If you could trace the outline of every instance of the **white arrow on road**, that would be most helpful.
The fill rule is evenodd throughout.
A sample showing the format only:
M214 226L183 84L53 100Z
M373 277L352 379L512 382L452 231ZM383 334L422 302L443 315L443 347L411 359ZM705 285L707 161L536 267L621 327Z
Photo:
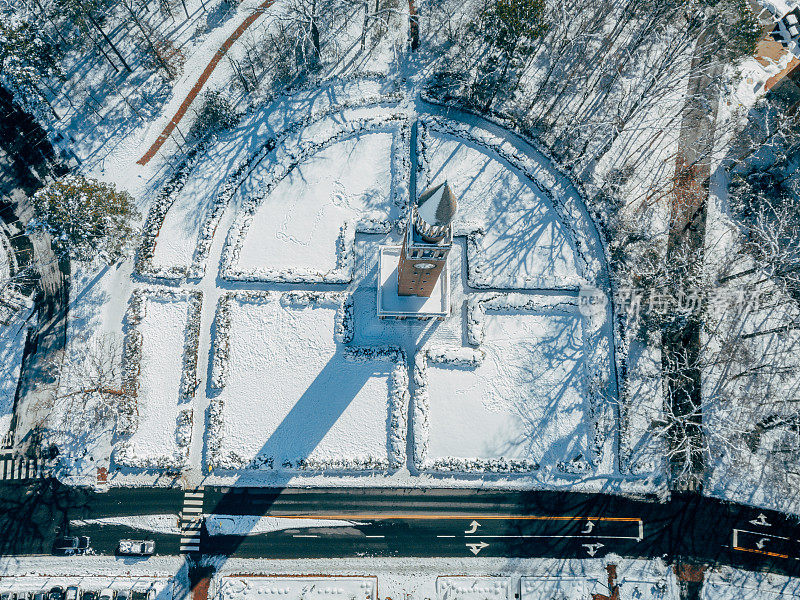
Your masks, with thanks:
M465 534L474 534L477 530L480 525L477 521L473 520L470 525L470 529L464 531Z
M766 516L762 513L760 513L757 518L757 519L750 520L749 522L754 525L759 525L761 526L770 527L771 525L767 520Z
M593 530L594 524L591 520L587 520L586 527L581 533L585 534L589 534Z
M761 538L755 544L758 549L763 549L765 544L768 540L768 538Z
M604 547L604 544L598 542L593 544L583 544L582 547L586 548L588 554L593 558L597 552L600 548Z
M484 548L488 547L490 545L482 541L479 543L467 543L466 546L469 547L473 554L476 555Z

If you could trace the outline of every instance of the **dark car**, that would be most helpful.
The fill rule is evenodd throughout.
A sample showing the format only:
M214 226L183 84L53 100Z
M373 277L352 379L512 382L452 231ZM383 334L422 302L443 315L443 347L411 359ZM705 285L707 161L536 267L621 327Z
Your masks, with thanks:
M79 549L79 541L77 537L73 536L63 536L56 539L53 546L53 553L57 555L69 556L78 553Z
M1 593L0 594L0 600L17 600L17 596L16 593L12 592L3 592Z
M78 539L78 552L82 554L88 553L91 548L90 547L91 539L87 536L80 536Z
M121 590L117 590L116 595L116 599L119 600L130 600L130 590L122 589Z
M48 600L64 600L65 596L64 588L60 586L55 586L49 591L48 596Z
M147 600L147 591L145 590L140 590L134 589L131 593L131 600Z
M81 596L81 600L98 600L98 592L90 590L87 590L82 592Z
M46 600L47 596L47 594L43 591L38 591L33 594L33 600Z

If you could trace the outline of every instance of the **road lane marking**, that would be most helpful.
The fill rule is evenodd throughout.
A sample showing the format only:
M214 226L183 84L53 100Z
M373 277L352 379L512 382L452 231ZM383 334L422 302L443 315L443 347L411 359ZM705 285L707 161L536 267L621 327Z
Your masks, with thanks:
M435 537L440 538L454 538L457 536L453 535L438 535Z
M630 536L590 535L592 536L576 535L547 535L525 534L520 534L516 535L485 535L463 536L466 538L545 538L568 539L584 539L588 538L593 539L627 539L640 541L638 537Z
M296 538L318 538L321 536L317 535L309 535L297 534L293 534L293 537Z
M479 522L475 520L473 520L470 524L470 528L464 531L466 532L463 533L470 534L474 534L480 526Z
M479 543L467 543L466 546L470 548L471 552L475 555L478 555L481 550L489 546L490 545L482 541Z
M585 548L590 557L594 557L597 552L600 548L604 547L604 544L598 542L593 544L584 544L581 546Z
M771 524L767 521L767 517L762 513L760 513L757 518L749 521L751 524L760 526L771 527Z
M787 541L792 541L791 538L776 535L766 534L733 528L733 538L732 549L734 550L767 556L788 559L800 560L800 557L795 557L777 552L769 551L762 549L766 542L769 538ZM756 543L757 548L747 548L739 545L739 532L759 537Z
M734 533L734 539L738 539L737 533L745 533L762 538L772 538L785 540L789 540L792 538L780 536L773 534L768 534L761 532L756 532L740 529L733 529Z
M369 539L382 539L386 537L383 535L366 535L365 537Z
M733 549L736 550L746 552L774 557L778 557L788 559L793 557L778 553L760 550L741 547L734 546ZM800 560L800 559L795 558L795 560Z

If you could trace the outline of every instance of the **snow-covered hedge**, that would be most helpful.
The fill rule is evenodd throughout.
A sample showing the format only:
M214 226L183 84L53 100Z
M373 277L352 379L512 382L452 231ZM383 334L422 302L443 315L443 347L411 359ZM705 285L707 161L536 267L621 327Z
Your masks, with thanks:
M433 131L460 139L502 159L527 178L548 198L575 242L575 250L579 263L578 271L587 282L602 282L605 262L597 259L604 256L604 251L596 230L589 221L580 198L564 192L563 187L555 177L529 156L519 151L499 137L485 130L463 123L436 116L424 116L419 123L419 137L423 158L426 153L429 131ZM483 235L482 228L469 232L469 244L468 277L470 285L480 288L519 287L514 280L498 281L486 276L481 268L480 239ZM524 287L546 287L534 281Z
M392 363L394 367L389 378L389 427L388 432L389 468L397 469L405 465L406 459L406 441L408 406L410 398L407 363L405 354L402 349L395 347L352 347L345 350L345 360L353 362L360 361L384 361Z
M223 389L227 379L230 348L231 309L234 303L266 303L277 297L274 292L250 290L225 293L218 301L214 323L214 337L212 359L211 388ZM345 344L351 342L353 335L353 300L351 295L339 292L290 291L280 295L281 305L309 305L326 306L336 308L336 320L334 324L334 337L337 342ZM221 412L215 415L221 418Z
M181 468L187 465L193 418L191 408L183 409L177 417L175 431L177 450L172 456L154 457L143 457L136 455L128 442L138 429L138 414L137 401L142 350L142 337L139 326L146 313L146 304L150 300L188 301L189 307L183 353L183 362L181 374L181 393L183 402L191 400L197 386L197 371L198 349L202 303L202 292L198 291L140 287L134 290L131 296L125 318L126 337L123 352L122 387L125 401L119 404L116 434L124 440L116 448L114 459L116 464L136 468Z
M158 279L183 279L186 275L186 269L182 267L158 267L153 264L153 258L158 235L167 213L177 194L184 186L189 176L196 165L204 156L205 150L211 140L206 140L193 148L162 189L151 206L141 232L141 241L135 257L135 271L142 277Z
M532 132L520 126L514 117L494 111L488 112L478 112L458 100L443 101L430 94L430 90L422 90L421 97L424 102L469 114L494 124L508 131L533 148L547 163L547 168L555 170L567 183L566 187L568 196L570 185L577 193L577 204L582 204L591 218L587 224L587 233L591 233L591 229L595 229L600 248L593 244L593 251L602 253L604 269L600 273L605 273L607 277L599 277L593 282L600 288L608 287L608 294L612 299L619 284L613 270L608 266L612 264L609 246L611 238L607 224L611 218L611 207L607 202L599 203L593 199L600 198L599 189L590 181L584 181L554 158L549 148L540 142ZM624 380L626 369L628 345L621 328L617 326L616 307L610 303L609 310L614 346L612 352L615 386L619 396L626 384ZM546 187L557 184L556 178L547 173L546 169L539 172ZM424 145L420 135L418 139L418 156L422 156ZM423 166L420 161L417 166L419 172L418 181L422 180ZM590 240L595 236L588 235Z
M230 175L221 192L214 201L204 220L200 233L192 264L187 273L189 277L199 278L203 276L208 255L219 222L230 201L258 165L272 152L291 137L309 126L344 110L386 104L395 104L403 98L399 92L381 95L369 96L343 102L329 106L325 109L311 112L274 136L269 138ZM279 176L280 166L271 175L281 178L290 172L291 168Z
M229 232L223 251L221 272L224 279L240 281L258 281L292 283L350 283L353 274L355 234L357 230L364 233L385 233L391 230L392 223L367 217L355 222L346 222L342 225L337 243L337 263L335 268L326 272L308 269L276 269L264 267L251 271L238 270L239 256L253 216L263 201L280 181L290 173L301 163L320 151L336 143L359 134L375 132L399 122L401 132L408 130L408 115L403 112L393 112L371 118L355 120L341 124L325 140L301 141L289 164L278 164L274 165L258 195L251 198L244 204ZM403 187L394 199L395 203L407 202L407 188ZM398 182L394 181L392 186L393 190L398 190ZM396 180L402 175L393 170Z

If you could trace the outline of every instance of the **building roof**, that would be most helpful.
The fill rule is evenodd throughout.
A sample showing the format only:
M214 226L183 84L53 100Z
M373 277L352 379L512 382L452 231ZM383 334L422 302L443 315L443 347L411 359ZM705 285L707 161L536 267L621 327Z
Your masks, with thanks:
M417 200L417 211L421 218L428 224L432 226L446 226L450 224L457 210L457 201L446 179L444 182L423 192Z

